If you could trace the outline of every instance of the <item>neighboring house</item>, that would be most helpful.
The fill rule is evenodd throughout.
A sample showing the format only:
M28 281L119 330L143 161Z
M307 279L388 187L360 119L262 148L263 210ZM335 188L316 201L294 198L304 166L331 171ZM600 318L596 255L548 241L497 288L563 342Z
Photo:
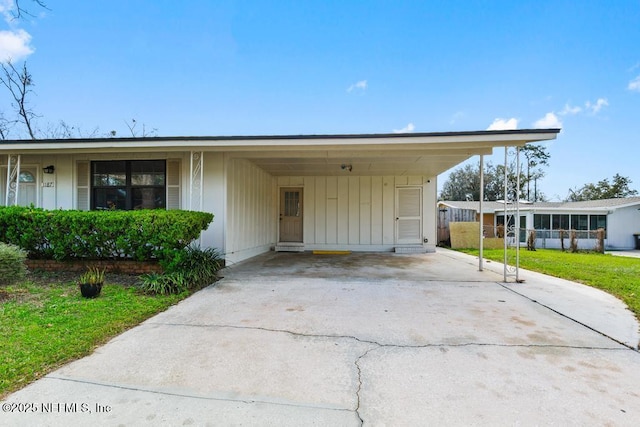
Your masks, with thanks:
M605 229L605 250L626 250L635 248L635 234L640 233L640 197L631 197L577 202L520 202L519 210L520 218L520 229L536 230L536 243L537 247L560 248L560 230L576 230L579 248L590 249L594 247L595 232L600 228ZM483 202L484 235L492 238L498 225L504 224L504 202ZM459 201L440 201L437 205L442 217L442 212L473 211L473 221L478 221L479 202ZM507 204L507 216L515 215L515 205ZM520 243L526 242L526 233L520 233ZM565 237L565 247L568 247L568 233Z
M219 248L228 263L237 262L270 250L329 250L426 252L436 250L436 179L438 175L475 155L490 155L494 147L517 146L555 138L559 129L395 134L216 137L159 137L39 140L11 140L0 142L0 191L4 205L32 205L48 209L127 209L150 208L200 210L214 213L214 221L201 237L201 246Z

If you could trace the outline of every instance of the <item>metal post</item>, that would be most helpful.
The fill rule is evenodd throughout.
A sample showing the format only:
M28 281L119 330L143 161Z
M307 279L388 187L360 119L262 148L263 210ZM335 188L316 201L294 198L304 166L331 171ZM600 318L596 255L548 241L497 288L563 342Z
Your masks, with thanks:
M507 282L507 263L508 235L507 203L508 197L508 175L507 171L508 163L508 147L505 146L504 171L504 198L503 223L504 255L503 270L504 278L504 282Z
M483 210L484 188L484 156L480 154L480 175L479 214L479 271L483 271L483 241L484 243L483 234L484 236L483 229L484 222L483 219Z
M515 240L516 242L516 273L515 271L516 282L519 282L519 266L520 244L519 235L520 237L520 215L519 211L520 195L520 166L519 159L520 147L516 147L516 201L515 199L516 207L516 219L514 223L516 232ZM526 225L525 227L525 238L526 236Z

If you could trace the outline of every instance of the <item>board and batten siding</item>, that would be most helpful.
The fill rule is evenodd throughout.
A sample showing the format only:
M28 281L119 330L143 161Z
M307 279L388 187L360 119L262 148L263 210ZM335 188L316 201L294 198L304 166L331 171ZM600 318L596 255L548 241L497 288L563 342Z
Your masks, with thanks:
M268 251L276 242L277 214L277 188L273 177L250 162L242 159L230 159L226 166L227 197L225 251L225 259L231 263Z
M322 249L344 249L377 251L382 250L392 250L396 243L395 238L396 216L395 208L396 198L396 188L407 186L423 187L423 200L427 200L426 188L429 186L427 177L387 176L306 176L302 177L278 177L277 182L278 187L303 187L303 236L305 250ZM423 208L423 229L430 214Z

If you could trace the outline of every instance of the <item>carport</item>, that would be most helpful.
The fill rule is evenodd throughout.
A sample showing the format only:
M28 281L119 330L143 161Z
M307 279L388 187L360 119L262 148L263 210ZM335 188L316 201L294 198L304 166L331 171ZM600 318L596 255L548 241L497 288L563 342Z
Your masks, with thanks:
M271 250L294 251L314 250L391 251L409 253L434 252L437 241L437 175L474 156L490 155L496 147L519 147L532 142L554 139L559 129L525 129L521 130L444 132L391 134L243 136L199 136L38 140L5 140L0 145L0 198L6 205L21 204L51 209L106 209L111 196L116 197L119 210L140 206L170 209L203 210L215 214L214 223L202 234L201 246L220 249L229 265ZM154 195L133 203L137 194Z

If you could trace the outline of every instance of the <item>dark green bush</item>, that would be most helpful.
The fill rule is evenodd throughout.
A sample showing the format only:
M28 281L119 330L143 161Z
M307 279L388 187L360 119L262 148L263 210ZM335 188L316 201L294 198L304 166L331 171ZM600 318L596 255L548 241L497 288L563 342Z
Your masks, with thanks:
M54 210L48 211L40 209L20 207L0 207L0 241L17 245L28 252L29 257L60 260L81 258L88 259L106 259L121 258L139 260L162 259L174 251L184 248L199 236L202 230L206 230L213 219L213 215L209 213L178 210L95 211Z
M24 278L27 270L25 263L26 257L27 255L25 251L14 245L0 243L0 284L4 285L16 283Z
M213 283L217 278L217 272L223 265L223 261L217 250L209 248L203 249L189 246L181 250L177 250L161 261L164 269L164 274L149 274L141 276L142 282L141 287L145 292L163 294L180 293L187 290L199 289Z

